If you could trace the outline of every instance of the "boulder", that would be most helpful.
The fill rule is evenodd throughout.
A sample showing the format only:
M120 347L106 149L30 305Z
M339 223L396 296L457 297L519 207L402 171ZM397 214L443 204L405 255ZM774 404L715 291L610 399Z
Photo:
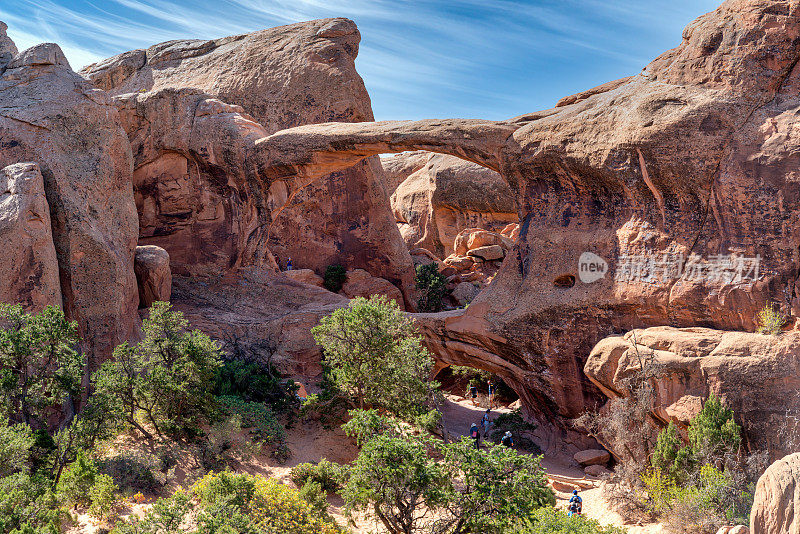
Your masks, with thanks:
M269 268L261 267L243 267L236 274L192 276L174 275L173 280L172 305L183 313L192 326L208 334L222 343L226 351L237 357L273 364L285 375L293 376L306 384L315 383L322 377L321 350L310 333L310 329L318 324L321 318L348 304L348 298L311 285L299 283Z
M351 299L358 297L363 297L368 298L373 295L384 295L395 301L399 305L401 309L405 310L402 294L398 288L385 279L373 276L363 269L347 270L347 277L341 291L345 295Z
M588 449L590 450L585 450L575 453L573 457L576 462L583 466L596 465L605 465L609 462L611 457L608 451L597 449Z
M172 285L172 276L170 268L170 257L166 250L153 245L136 246L134 266L139 292L139 308L148 308L156 301L170 301Z
M284 275L297 282L312 285L319 287L324 287L324 279L320 276L310 269L292 269L294 270L284 271Z
M142 220L142 242L163 246L171 255L174 273L271 265L273 255L282 263L291 256L295 267L323 272L331 264L364 269L408 291L413 289L413 266L391 211L377 156L300 188L281 173L259 171L280 164L284 155L263 150L261 156L253 157L244 146L245 129L257 137L297 125L335 121L373 121L369 94L354 67L361 35L352 20L333 18L300 23L212 40L176 40L121 54L84 68L83 75L136 111L135 132L128 128L136 156L135 187ZM206 107L206 124L230 117L229 124L205 130L192 121L201 113L171 97L161 97L161 106L148 94L192 90L217 101ZM164 136L147 132L163 128Z
M485 261L500 260L504 258L505 252L500 245L489 245L487 246L481 246L470 250L466 253L470 256L479 258Z
M19 163L0 169L0 224L0 241L3 245L3 251L0 255L0 271L3 282L0 286L0 303L21 304L29 311L38 312L48 305L61 307L62 301L57 258L50 223L50 212L45 193L43 179L37 163Z
M138 291L133 267L138 228L137 215L131 185L132 158L130 144L121 124L117 108L105 92L97 89L70 69L59 47L54 44L43 44L17 54L0 75L0 168L20 162L36 162L40 168L51 219L43 223L51 229L58 265L62 299L67 318L76 321L92 366L100 359L110 356L115 346L136 336L138 327ZM53 296L52 288L44 291Z
M612 472L602 465L598 464L594 464L584 467L584 473L589 476L598 477L603 477L608 475Z
M451 294L459 306L464 306L470 303L480 291L480 289L470 282L462 281L456 285Z
M498 230L518 220L515 196L506 182L496 172L453 156L421 152L414 152L383 159L385 174L394 177L401 168L410 173L395 189L391 197L392 208L404 239L409 248L425 247L441 258L453 253L456 236L465 228L475 227Z
M467 256L463 256L452 254L446 258L445 257L444 263L448 266L452 267L457 271L467 271L473 267L474 261L471 257Z
M380 161L383 171L384 182L388 192L391 196L395 192L399 185L404 182L407 178L427 165L428 160L433 154L425 151L413 151L396 154L381 156Z
M750 531L754 534L792 534L800 532L800 453L795 453L781 459L774 463L766 470L757 483L752 510L750 516Z
M671 420L685 430L690 419L700 411L704 399L712 392L733 410L743 427L745 440L749 450L769 450L781 455L788 452L776 429L781 427L787 413L800 411L798 392L800 388L800 332L793 331L776 336L698 328L653 327L633 330L622 336L613 336L600 341L591 352L584 368L587 377L609 398L628 395L622 381L640 366L639 354L652 354L662 369L656 385L652 415L665 424Z

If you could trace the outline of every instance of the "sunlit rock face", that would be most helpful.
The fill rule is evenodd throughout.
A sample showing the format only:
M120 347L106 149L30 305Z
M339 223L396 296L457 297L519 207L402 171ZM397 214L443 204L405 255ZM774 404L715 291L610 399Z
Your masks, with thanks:
M291 167L301 183L374 154L424 149L454 155L498 171L516 193L520 222L519 238L493 281L464 311L421 317L432 350L445 362L480 366L498 371L517 388L531 413L571 418L605 399L582 371L588 354L601 338L636 327L652 325L707 326L729 330L753 330L755 313L769 301L781 302L786 310L797 310L798 237L797 130L800 45L798 5L787 1L734 0L688 25L679 46L662 54L637 75L563 101L559 107L499 122L461 119L302 126L277 133L262 141L283 155L284 169ZM583 253L595 254L608 268L588 283L578 269ZM630 270L631 263L644 261L647 271Z
M296 268L311 268L321 274L329 264L339 263L349 268L363 268L408 292L413 284L412 264L391 213L377 157L328 175L300 191L285 184L281 160L252 155L252 139L292 126L329 121L357 122L373 120L370 98L354 65L361 37L353 21L337 18L300 23L221 39L172 41L124 53L85 68L81 74L114 96L129 119L126 124L136 161L134 182L141 223L141 241L168 249L175 273L280 264L283 268L290 257ZM259 173L259 167L271 167L271 173Z

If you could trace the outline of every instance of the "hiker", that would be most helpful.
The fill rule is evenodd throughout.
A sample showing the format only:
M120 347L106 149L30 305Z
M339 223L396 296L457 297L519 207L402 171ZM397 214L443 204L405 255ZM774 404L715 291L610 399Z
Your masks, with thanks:
M293 269L291 256L287 260L286 269L287 271L291 271Z
M504 435L501 440L501 444L507 447L513 447L513 439L511 431L507 431Z
M490 414L490 409L487 409L484 414L481 421L481 427L485 438L488 436L489 429L491 425Z
M581 515L582 509L582 498L578 494L577 488L573 493L569 501L568 508L568 516L577 515Z
M477 388L474 384L471 384L469 388L469 392L472 402L473 406L477 406L478 389Z
M491 379L487 381L488 389L488 406L490 409L494 407L495 385L492 380Z
M477 424L473 422L470 428L470 437L474 440L475 446L476 449L480 449L479 443L480 435L479 433Z

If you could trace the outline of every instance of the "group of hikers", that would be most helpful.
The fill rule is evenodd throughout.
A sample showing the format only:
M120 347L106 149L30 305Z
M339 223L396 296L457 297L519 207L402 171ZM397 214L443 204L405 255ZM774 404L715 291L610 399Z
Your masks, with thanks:
M488 381L487 379L488 397L488 408L491 409L495 407L496 401L496 386L490 378ZM473 382L471 382L468 389L468 395L470 396L473 406L478 406L478 390L477 385Z
M491 409L486 409L480 423L480 430L478 424L473 422L470 428L469 435L474 441L476 450L480 448L481 433L484 440L488 437L490 428L493 424L490 417L491 413ZM507 447L514 447L513 437L511 431L506 431L501 440L501 444Z

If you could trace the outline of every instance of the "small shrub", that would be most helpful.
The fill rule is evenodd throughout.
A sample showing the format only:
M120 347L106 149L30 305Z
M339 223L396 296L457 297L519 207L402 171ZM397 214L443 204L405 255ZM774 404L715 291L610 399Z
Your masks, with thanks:
M612 526L604 526L595 520L580 516L569 517L565 511L551 507L543 507L534 511L531 517L520 522L511 532L515 534L625 534L625 529Z
M757 315L756 320L757 328L757 332L766 335L776 335L780 333L784 324L786 321L786 317L781 313L776 305L772 304L767 304Z
M290 474L292 480L298 487L302 487L310 481L318 483L323 490L333 492L339 491L346 482L349 472L348 466L336 463L323 458L318 464L306 463L301 463L291 469Z
M237 396L222 396L217 398L223 411L228 416L236 415L240 417L242 428L251 429L251 434L255 439L270 443L281 443L285 438L285 433L283 427L277 420L273 412L261 402L248 402Z
M326 494L319 483L309 479L298 491L298 495L311 506L315 513L322 517L329 517L327 506Z
M293 381L284 380L273 366L256 362L248 362L240 360L227 360L218 368L215 379L214 394L219 397L228 396L239 396L245 401L267 404L273 411L282 412L293 406L296 387Z
M99 472L111 476L121 491L133 493L144 492L151 494L156 493L162 486L161 482L157 479L155 474L159 469L160 460L154 456L135 450L121 452L114 456L100 460L98 464Z
M91 502L89 496L89 490L94 485L98 472L96 464L86 456L83 451L79 451L76 460L64 469L57 485L57 492L61 500L68 506L73 506L77 505L88 506Z
M335 265L330 265L326 268L323 279L323 284L326 289L333 292L337 292L341 290L346 280L346 270L342 265L334 264Z
M96 518L103 520L108 519L112 516L116 509L117 501L118 488L110 476L102 474L98 474L95 478L95 480L89 491L89 498L91 502L89 509L89 513Z
M421 295L418 300L417 307L420 312L436 312L442 310L442 300L448 293L446 277L441 274L436 263L431 263L417 266L416 270L415 283L416 288L420 291Z

